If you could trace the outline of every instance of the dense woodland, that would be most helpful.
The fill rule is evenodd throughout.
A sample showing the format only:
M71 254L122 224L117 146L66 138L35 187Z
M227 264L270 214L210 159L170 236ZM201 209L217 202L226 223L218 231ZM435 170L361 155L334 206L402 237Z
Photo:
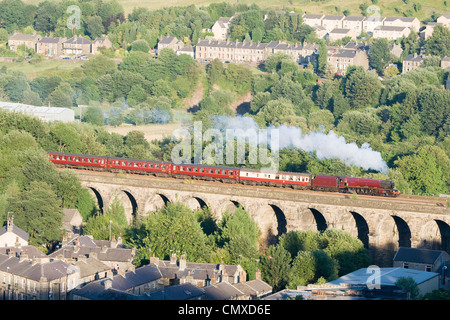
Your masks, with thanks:
M387 174L348 165L337 159L318 159L315 154L292 148L279 150L280 171L288 171L360 176L392 179L403 193L437 195L450 192L450 91L442 89L450 74L438 66L436 57L450 56L450 31L440 27L426 43L419 42L416 33L399 42L406 53L418 52L424 43L431 56L422 67L401 75L388 65L396 59L386 53L386 42L376 41L370 58L375 70L369 72L354 66L343 76L330 73L324 61L324 42L315 38L307 27L287 15L282 19L261 20L263 11L256 6L217 4L202 8L170 8L152 11L138 8L126 18L117 2L83 1L44 2L38 5L25 5L21 0L5 0L0 3L0 42L5 42L5 35L17 29L57 36L71 36L64 26L65 8L71 4L80 4L84 13L81 34L94 38L107 32L118 50L106 50L74 70L31 78L5 67L0 69L0 100L58 107L90 106L82 113L82 123L48 123L23 115L0 111L0 221L5 221L8 214L14 214L14 223L29 233L31 244L50 251L53 242L61 239L60 223L63 208L78 208L86 222L86 232L98 239L107 239L110 219L114 235L123 234L126 243L138 248L137 264L147 263L151 253L167 259L170 250L186 252L189 261L241 263L252 279L257 268L261 269L264 279L277 289L296 285L326 281L369 264L370 259L361 242L342 232L329 230L322 233L294 232L282 236L277 244L264 249L259 246L257 227L242 208L218 221L206 209L194 212L180 204L172 204L145 218L136 218L130 226L125 219L123 205L117 200L104 213L100 213L93 198L70 171L59 171L47 161L46 150L171 161L172 150L177 140L146 141L142 132L133 131L124 136L106 131L105 125L166 123L176 121L176 114L188 114L190 121L201 120L205 129L212 127L211 116L223 115L234 117L237 112L229 106L250 93L252 100L244 113L255 120L261 127L287 125L301 128L303 133L332 131L359 146L367 143L382 156L390 168ZM219 16L232 16L235 12L245 12L234 23L231 34L235 39L309 41L320 43L322 48L318 65L311 65L304 69L282 53L274 55L259 68L215 61L203 66L186 55L177 55L169 49L162 50L157 57L147 51L155 46L160 35L169 33L191 44L208 34L201 30L210 27ZM188 111L184 109L184 99L192 96L200 88L203 97L197 109ZM112 58L121 57L119 64Z

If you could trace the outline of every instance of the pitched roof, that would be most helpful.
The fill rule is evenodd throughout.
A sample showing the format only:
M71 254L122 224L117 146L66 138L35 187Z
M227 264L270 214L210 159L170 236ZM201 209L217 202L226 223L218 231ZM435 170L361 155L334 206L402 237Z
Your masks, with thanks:
M341 20L345 18L345 16L343 15L325 15L323 19L324 20Z
M347 16L343 19L349 21L362 21L366 19L366 17L364 16Z
M241 282L233 285L236 287L236 288L244 293L251 295L258 296L265 293L272 292L272 287L264 281L257 279L253 280L252 280L245 282Z
M61 38L48 37L44 37L39 40L38 39L38 43L59 43L61 40Z
M397 251L394 257L393 261L400 261L420 263L427 264L433 264L440 258L444 251L437 250L433 250L421 249L414 248L400 247Z
M91 41L87 39L82 37L78 37L74 36L63 43L72 44L89 44L93 43Z
M36 34L29 34L19 33L17 32L15 33L9 37L9 40L17 40L30 41L37 40L35 39L39 36Z
M151 300L188 300L205 295L203 291L192 283L187 282L179 285L175 285L163 288L165 290L159 290L149 294Z
M11 256L0 254L0 270L20 276L35 281L40 281L41 277L46 277L48 281L50 281L61 278L78 271L78 268L60 260L51 261L51 262L40 263L27 259L21 259L15 256Z
M245 293L229 283L225 281L224 281L217 284L209 286L203 287L202 289L205 293L205 300L228 300L236 297L245 295Z
M28 241L29 237L28 233L23 230L15 225L13 223L11 232L18 236L26 241ZM7 233L7 227L5 224L0 230L0 236L1 236L6 233Z

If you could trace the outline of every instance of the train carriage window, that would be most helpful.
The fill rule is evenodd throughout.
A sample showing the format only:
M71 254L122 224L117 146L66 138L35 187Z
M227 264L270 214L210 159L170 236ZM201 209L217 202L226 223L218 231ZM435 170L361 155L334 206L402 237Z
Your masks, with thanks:
M231 169L229 172L229 175L233 175L233 171Z
M158 169L159 168L159 164L155 164L155 169Z
M93 163L97 164L98 163L98 159L93 159Z
M220 174L220 170L218 169L216 169L215 172L215 174Z
M204 168L200 168L199 172L203 173L204 172Z
M212 174L213 174L214 170L213 169L209 169L209 173Z
M198 172L198 168L196 167L194 167L193 170L193 172Z
M225 175L226 174L226 170L222 170L222 174Z
M148 166L149 168L153 168L153 164L150 163Z
M76 162L80 162L80 158L78 157L76 157Z
M64 156L62 156L62 160L66 160L66 157Z
M147 168L147 163L143 163L142 166L143 168Z
M180 166L179 170L182 171L184 171L184 167L182 166Z
M161 169L165 169L165 165L161 165Z
M124 161L123 160L121 165L123 166L126 166L126 162Z
M191 172L192 167L191 169L191 167L186 167L186 171L189 172Z

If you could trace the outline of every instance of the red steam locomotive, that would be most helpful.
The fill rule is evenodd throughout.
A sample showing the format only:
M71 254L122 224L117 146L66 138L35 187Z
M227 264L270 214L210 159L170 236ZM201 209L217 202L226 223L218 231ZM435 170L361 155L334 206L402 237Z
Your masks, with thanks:
M260 170L230 167L193 164L176 164L169 162L89 155L54 152L48 152L49 161L60 167L113 172L123 172L135 174L152 175L164 177L196 179L259 186L284 187L308 190L363 194L381 196L397 196L401 193L394 187L394 182L389 180L383 180L342 176L316 175L305 173L281 172L265 172Z

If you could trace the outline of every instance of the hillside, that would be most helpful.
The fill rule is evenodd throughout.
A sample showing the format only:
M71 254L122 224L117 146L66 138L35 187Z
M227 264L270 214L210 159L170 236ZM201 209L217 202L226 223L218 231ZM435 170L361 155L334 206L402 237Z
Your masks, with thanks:
M292 0L288 1L284 0L239 0L240 4L250 4L255 3L261 7L266 8L280 9L285 8L300 9L307 12L316 13L332 14L341 13L345 10L350 10L352 15L361 15L360 5L365 2L369 4L373 3L369 0L365 1L361 0L326 0L322 1L300 0ZM408 10L412 14L422 20L430 17L433 13L437 14L450 13L450 1L436 0L378 0L377 6L382 10L381 15L392 16L407 14ZM197 6L207 5L216 2L223 2L223 0L168 0L164 1L142 0L127 1L125 0L118 0L123 6L127 13L131 12L134 7L145 7L149 9L155 9L172 6L185 6L193 4ZM414 9L414 4L421 4L421 9L416 12Z
M361 10L359 7L363 2L372 5L372 0L288 0L238 0L237 2L241 4L250 4L254 3L263 8L271 8L276 10L285 8L313 13L336 14L341 14L345 10L349 10L352 15L361 15ZM428 19L434 14L438 16L445 13L450 13L450 0L373 0L381 10L381 14L387 16L399 16L409 14L417 17L421 20ZM199 7L208 5L211 3L217 3L224 2L224 0L167 0L163 1L147 0L117 0L123 7L126 14L131 13L134 7L144 7L151 10L174 6L186 6L194 4ZM26 2L33 4L38 4L42 0L27 0ZM414 5L418 3L421 7L420 10L414 11Z

